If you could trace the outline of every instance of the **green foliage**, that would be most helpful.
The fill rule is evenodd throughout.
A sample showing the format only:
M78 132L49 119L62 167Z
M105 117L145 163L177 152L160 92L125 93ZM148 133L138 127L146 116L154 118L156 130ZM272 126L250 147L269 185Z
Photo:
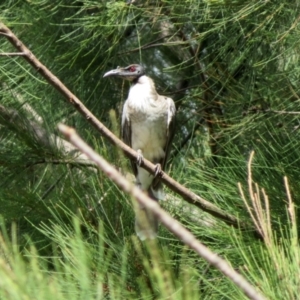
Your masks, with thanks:
M128 84L101 78L105 71L132 63L143 63L147 72L155 81L159 93L174 97L178 111L178 124L169 172L174 178L217 206L247 222L251 220L236 183L247 184L247 160L252 149L257 153L252 167L253 178L269 195L271 228L268 244L258 240L249 232L235 230L184 202L167 190L169 202L161 204L182 222L206 245L225 258L270 299L297 299L299 283L298 220L290 218L285 209L286 190L282 178L287 175L295 206L299 207L299 86L299 5L297 1L201 1L195 0L133 1L130 5L126 1L56 0L6 1L0 3L0 17L45 66L51 70L106 125L118 132L113 110L118 120L121 106L127 95ZM58 136L56 127L59 122L75 127L79 134L104 157L116 166L124 165L122 155L104 139L22 57L14 56L0 56L0 104L12 113L8 119L0 110L0 212L3 218L0 252L0 297L4 299L80 299L246 299L236 287L162 228L158 244L141 245L134 237L134 217L130 199L93 167L78 163L74 158L49 145L50 135ZM0 54L16 52L4 36L0 36ZM43 142L33 132L37 125L47 133Z

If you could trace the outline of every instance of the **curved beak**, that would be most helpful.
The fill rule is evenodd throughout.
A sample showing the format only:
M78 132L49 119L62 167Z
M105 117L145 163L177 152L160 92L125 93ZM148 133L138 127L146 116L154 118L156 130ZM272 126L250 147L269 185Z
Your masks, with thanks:
M117 69L114 69L105 73L103 76L104 79L104 77L115 76L121 76L123 72L123 69L118 67Z
M106 77L116 77L121 78L125 80L132 81L136 79L136 78L140 76L140 70L136 71L135 68L132 72L131 67L132 69L134 65L131 65L127 67L117 67L117 68L107 72L103 75L104 79Z

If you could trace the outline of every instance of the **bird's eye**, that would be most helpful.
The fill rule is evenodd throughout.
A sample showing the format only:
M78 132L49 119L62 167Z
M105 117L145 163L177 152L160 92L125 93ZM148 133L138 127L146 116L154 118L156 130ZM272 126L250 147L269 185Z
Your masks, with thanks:
M131 72L135 72L136 70L137 69L133 66L131 66L129 70Z

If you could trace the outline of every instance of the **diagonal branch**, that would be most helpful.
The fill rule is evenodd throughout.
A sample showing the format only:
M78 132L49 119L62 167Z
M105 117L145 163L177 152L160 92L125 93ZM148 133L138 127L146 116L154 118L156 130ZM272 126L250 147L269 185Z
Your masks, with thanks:
M65 140L54 134L50 134L39 124L33 121L25 119L19 114L19 112L13 109L7 108L0 104L0 124L8 125L11 129L18 133L22 138L26 140L28 136L34 137L34 139L38 142L39 146L44 147L50 150L59 149L63 152L64 155L68 155L70 157L70 161L64 159L64 163L68 163L78 165L83 165L91 167L95 167L95 164L89 160L87 156L79 152L72 144ZM29 137L28 140L32 140ZM47 161L45 159L44 163Z
M16 56L23 56L27 54L25 53L19 52L21 53L0 53L0 56L11 56L9 57Z
M152 211L165 227L175 235L182 241L208 262L219 270L236 285L240 288L249 299L256 300L265 300L265 297L258 292L244 277L231 267L229 263L220 257L205 246L190 232L179 222L161 208L157 202L153 201L144 193L130 182L128 181L114 168L103 158L99 155L79 137L73 128L60 124L59 129L73 145L88 157L114 182L124 191L128 193L144 207Z
M137 159L137 153L119 139L94 116L72 92L37 59L33 54L14 34L10 29L0 22L0 35L5 36L14 47L19 51L26 54L23 56L26 61L55 88L99 131L103 135L113 144L120 148L128 158L135 160ZM224 211L181 185L165 173L163 173L161 178L162 182L172 190L180 195L189 203L196 206L215 217L224 221L224 222L237 228L245 228L255 230L251 225L242 222L234 216ZM144 158L142 167L150 173L155 174L156 169L154 164Z

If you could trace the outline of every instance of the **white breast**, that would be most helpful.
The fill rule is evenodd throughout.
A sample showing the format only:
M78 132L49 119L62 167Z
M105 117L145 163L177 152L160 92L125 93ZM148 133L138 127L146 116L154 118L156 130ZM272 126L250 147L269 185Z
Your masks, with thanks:
M133 149L142 151L144 157L155 163L155 161L158 161L165 156L164 149L167 136L168 112L168 105L167 101L158 101L159 96L156 91L152 80L149 77L143 76L138 80L140 81L130 88L129 95L124 107L124 111L125 115L131 123L131 140Z
M170 123L174 117L175 113L175 105L172 99L161 96L157 94L153 81L148 76L141 76L135 84L131 88L123 109L122 121L123 127L126 120L130 124L131 134L131 147L135 150L140 150L145 158L156 164L161 162L165 155L165 148L169 133L168 128ZM137 169L137 182L142 190L148 190L151 185L154 177L145 170L138 166ZM153 191L152 192L159 200L161 192L160 190Z

